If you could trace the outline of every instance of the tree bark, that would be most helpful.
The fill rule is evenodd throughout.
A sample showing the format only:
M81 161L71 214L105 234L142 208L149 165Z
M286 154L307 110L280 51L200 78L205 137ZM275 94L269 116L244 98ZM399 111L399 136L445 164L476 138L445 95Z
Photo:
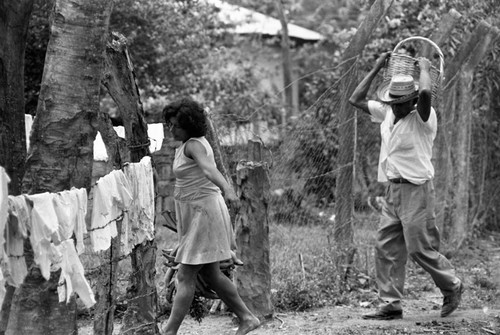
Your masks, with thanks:
M70 1L60 0L56 2L51 29L51 37L48 45L36 117L34 121L31 137L31 145L23 181L23 192L30 194L68 190L72 187L90 189L93 158L93 143L96 133L93 125L99 108L99 87L106 33L113 1L81 0ZM49 281L45 281L37 267L33 266L32 253L25 253L29 268L28 277L14 295L11 314L6 334L77 334L75 297L69 304L59 303L57 292L58 272L53 272Z
M116 220L117 233L117 237L112 239L110 248L99 253L99 259L98 272L95 277L96 282L100 283L96 288L96 298L97 302L94 308L93 315L93 335L112 335L114 328L114 315L116 308L116 293L118 273L119 263L121 259L121 250L120 237L122 233L122 220Z
M266 163L246 161L238 163L237 172L237 186L242 205L236 219L236 233L239 256L245 265L237 270L235 277L239 293L248 308L256 315L262 318L273 317L273 308L271 300L271 286L270 255L268 209L270 183Z
M24 111L25 107L24 98L24 60L26 40L29 23L29 19L33 6L33 0L22 0L18 1L0 1L0 23L0 166L4 167L10 177L9 190L9 195L19 195L21 191L21 185L26 155L26 141ZM16 288L6 284L6 294L1 307L0 335L4 334L7 327L13 295Z
M353 37L342 57L344 64L342 73L350 73L341 79L339 92L342 92L340 98L340 107L338 113L338 124L339 144L339 150L337 166L340 167L337 176L335 194L335 220L333 234L335 242L336 264L338 272L343 279L347 275L354 256L355 250L353 246L353 226L354 196L353 192L356 142L356 127L357 117L356 110L348 103L348 99L357 85L357 70L358 64L357 57L362 53L365 46L369 41L371 35L381 20L386 14L393 0L376 0L371 7L369 12Z
M149 141L143 109L132 63L129 55L125 38L113 32L111 40L108 44L106 56L106 70L103 83L118 107L123 121L130 158L130 162L139 162L144 156L149 155ZM127 290L128 301L121 332L123 334L158 334L159 332L156 322L157 310L157 296L154 278L156 270L156 242L152 241L145 241L141 244L134 247L131 253L132 272L129 286Z

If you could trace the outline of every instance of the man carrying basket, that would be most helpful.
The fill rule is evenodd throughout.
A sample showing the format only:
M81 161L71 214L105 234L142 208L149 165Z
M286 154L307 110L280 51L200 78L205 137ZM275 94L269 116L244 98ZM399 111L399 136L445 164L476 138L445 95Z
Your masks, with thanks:
M381 124L381 144L378 171L378 182L388 182L386 193L386 203L382 208L382 213L376 239L376 277L380 299L384 302L375 312L363 315L364 319L382 320L401 319L403 315L401 301L403 296L405 276L405 267L408 255L425 270L429 273L444 297L441 313L442 318L450 315L459 306L464 287L460 279L456 277L454 269L448 259L439 252L440 237L435 222L435 205L433 179L435 171L431 162L433 142L437 129L437 119L435 109L431 106L432 98L432 85L430 73L431 64L427 58L418 58L420 73L417 83L411 75L393 73L391 80L381 84L376 93L380 101L368 100L367 96L371 83L390 57L390 53L385 53L379 59L375 66L358 85L349 100L351 104L370 114L373 121Z

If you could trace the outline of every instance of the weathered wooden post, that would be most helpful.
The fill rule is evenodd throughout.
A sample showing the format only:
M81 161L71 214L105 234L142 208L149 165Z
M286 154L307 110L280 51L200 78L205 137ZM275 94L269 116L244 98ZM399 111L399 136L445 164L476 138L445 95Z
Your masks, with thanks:
M105 60L106 72L102 82L119 108L124 125L130 162L134 163L138 162L145 156L150 155L149 148L149 141L144 113L132 63L128 52L126 39L119 34L114 33L107 47ZM123 319L121 333L126 334L158 334L159 330L156 324L157 310L157 294L154 282L156 257L156 245L155 240L147 240L134 247L130 255L132 267L131 282L127 290L129 298L126 313ZM108 319L112 319L112 315L108 314ZM93 327L95 332L97 327ZM108 328L112 328L111 324Z
M333 235L335 243L335 256L339 277L342 281L346 279L356 251L353 243L354 233L353 229L354 215L354 189L353 191L357 125L356 121L357 117L356 110L348 102L349 95L353 92L357 84L358 57L370 40L371 35L392 4L393 0L375 0L365 18L352 38L342 57L342 73L350 73L342 77L340 85L342 94L339 98L341 102L338 109L332 112L338 114L338 131L339 143L343 144L339 146L338 159L333 169L338 169L335 192L335 213L336 217L333 229Z
M269 238L268 205L270 184L267 165L262 160L261 147L259 142L249 140L249 161L240 161L237 166L237 179L236 192L240 195L241 203L240 211L236 216L236 237L238 248L238 255L245 264L237 270L235 277L239 293L250 310L260 318L270 318L273 314L273 309L271 299L270 245Z

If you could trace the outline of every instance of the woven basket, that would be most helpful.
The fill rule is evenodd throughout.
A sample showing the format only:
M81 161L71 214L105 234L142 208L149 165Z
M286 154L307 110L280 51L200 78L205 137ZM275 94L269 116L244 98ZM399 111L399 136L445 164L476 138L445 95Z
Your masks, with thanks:
M418 40L428 43L436 50L439 57L439 64L431 65L430 74L432 82L432 101L436 102L440 94L444 72L444 57L442 52L438 46L432 41L426 38L418 36L414 36L403 40L398 43L393 50L384 70L383 77L384 82L389 81L394 74L403 74L412 75L415 80L418 80L420 73L420 69L418 65L418 60L408 55L397 52L403 44L411 41Z

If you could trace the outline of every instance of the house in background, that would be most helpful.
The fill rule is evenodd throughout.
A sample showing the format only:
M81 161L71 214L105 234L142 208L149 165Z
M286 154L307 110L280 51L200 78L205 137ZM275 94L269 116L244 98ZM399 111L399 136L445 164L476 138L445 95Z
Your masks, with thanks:
M218 15L219 20L228 27L226 31L233 38L229 43L232 47L240 49L244 55L252 55L253 59L257 66L263 70L266 76L260 83L261 90L281 96L284 103L286 101L285 92L283 58L281 44L281 36L282 26L280 20L271 17L255 11L219 0L203 0L208 4L213 6L219 10ZM236 129L232 130L228 136L223 136L221 140L223 145L244 144L256 134L265 142L277 136L276 132L271 131L260 121L252 124L241 125ZM294 24L288 23L288 35L296 49L307 43L314 43L324 40L324 36L319 33ZM292 71L292 115L299 115L299 85L297 72ZM251 42L259 39L259 44Z

